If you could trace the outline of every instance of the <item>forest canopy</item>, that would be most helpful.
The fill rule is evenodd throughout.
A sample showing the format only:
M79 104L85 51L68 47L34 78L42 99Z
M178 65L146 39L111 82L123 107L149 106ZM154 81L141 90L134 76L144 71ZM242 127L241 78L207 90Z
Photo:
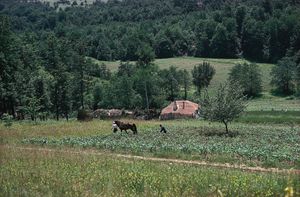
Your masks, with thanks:
M274 63L286 56L294 58L295 64L290 64L293 69L291 80L294 86L300 88L299 77L300 43L300 12L299 3L294 0L287 1L275 0L232 0L126 0L122 1L110 0L106 3L98 1L90 5L72 5L63 9L40 2L14 1L2 0L0 4L0 102L0 116L4 113L11 114L16 118L25 114L35 120L37 116L44 118L50 116L57 118L73 116L75 112L81 109L114 108L137 109L161 108L166 102L178 99L186 99L193 74L173 67L162 70L152 62L156 58L166 58L180 56L209 57L220 58L243 58L257 62L269 62ZM120 60L124 62L119 67L116 73L112 73L104 64L98 65L92 62L91 58L102 60ZM136 65L125 61L137 61ZM298 81L295 86L294 78Z
M43 3L24 3L13 1L1 2L0 13L10 16L13 31L25 35L32 34L35 40L43 42L48 32L53 32L59 40L67 40L71 42L84 42L86 46L86 55L101 60L137 60L139 50L146 45L155 53L156 58L163 58L186 55L190 56L227 58L242 57L259 62L276 62L288 53L297 53L300 48L300 13L299 4L294 0L287 1L273 0L238 0L234 1L218 0L128 0L119 1L111 0L105 3L98 1L88 6L73 6L58 10Z

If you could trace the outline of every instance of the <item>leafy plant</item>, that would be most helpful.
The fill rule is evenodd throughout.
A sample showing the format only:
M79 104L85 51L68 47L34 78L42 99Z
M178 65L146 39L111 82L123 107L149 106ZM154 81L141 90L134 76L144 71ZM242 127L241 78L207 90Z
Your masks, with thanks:
M220 84L219 89L218 87L217 94L213 97L208 95L206 90L203 101L201 103L201 107L200 112L203 117L211 121L216 121L224 123L226 129L226 133L229 133L228 127L228 123L239 117L246 107L245 97L243 95L243 88L236 84L231 84L225 83L224 85Z
M7 127L13 126L12 125L13 119L12 115L10 115L6 113L5 112L2 116L2 121L4 122L4 126Z

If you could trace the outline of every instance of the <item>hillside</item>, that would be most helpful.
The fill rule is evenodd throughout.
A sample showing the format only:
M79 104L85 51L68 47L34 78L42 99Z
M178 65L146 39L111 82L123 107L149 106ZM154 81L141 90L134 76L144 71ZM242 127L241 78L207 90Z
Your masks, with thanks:
M153 62L156 64L162 69L166 69L171 66L175 66L179 69L186 69L191 71L194 66L204 61L208 62L213 65L216 70L216 74L211 83L209 87L210 92L215 92L218 84L222 83L226 81L231 68L237 63L248 62L247 60L241 59L230 59L208 58L182 57L171 58L157 59ZM300 111L300 100L296 99L292 99L292 101L289 97L285 97L275 96L269 93L272 89L272 87L270 84L271 78L270 74L271 70L274 65L265 63L257 63L262 71L262 81L263 93L261 97L250 101L247 108L248 111L273 111L271 110L280 111L284 110L293 111ZM92 59L93 62L99 65L104 64L115 73L121 62L119 61L99 61L95 59ZM193 94L195 90L194 89L190 91L190 94Z

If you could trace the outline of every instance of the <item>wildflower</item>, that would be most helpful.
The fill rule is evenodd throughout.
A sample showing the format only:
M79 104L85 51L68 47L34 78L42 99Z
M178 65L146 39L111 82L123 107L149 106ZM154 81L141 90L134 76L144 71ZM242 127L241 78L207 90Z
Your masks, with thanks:
M294 192L293 187L286 187L284 191L286 192L285 197L293 197Z

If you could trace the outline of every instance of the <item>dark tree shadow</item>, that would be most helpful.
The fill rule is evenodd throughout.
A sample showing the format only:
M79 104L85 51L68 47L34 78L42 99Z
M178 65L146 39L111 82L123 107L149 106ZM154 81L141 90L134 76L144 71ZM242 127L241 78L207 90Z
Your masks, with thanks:
M276 89L272 89L271 92L271 94L272 96L283 97L283 98L292 96L294 93L295 92L283 93L283 92Z

